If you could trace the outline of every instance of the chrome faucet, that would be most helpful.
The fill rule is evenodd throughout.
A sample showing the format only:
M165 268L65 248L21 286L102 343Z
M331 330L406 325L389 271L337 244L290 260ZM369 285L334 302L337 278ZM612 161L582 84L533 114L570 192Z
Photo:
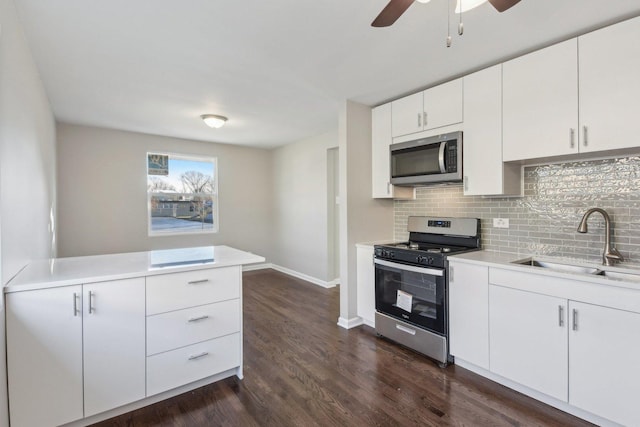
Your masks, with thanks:
M610 218L606 211L600 208L590 208L585 213L576 232L583 233L587 233L588 229L587 225L587 221L590 215L595 212L599 212L604 217L605 223L605 245L603 253L603 265L609 266L613 265L614 261L623 261L624 259L617 249L611 247L611 223Z

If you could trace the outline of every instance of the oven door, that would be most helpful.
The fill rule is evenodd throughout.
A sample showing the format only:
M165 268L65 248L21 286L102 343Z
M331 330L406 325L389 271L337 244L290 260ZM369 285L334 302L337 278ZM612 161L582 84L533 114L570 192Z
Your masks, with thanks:
M405 321L427 329L442 335L446 335L445 323L446 315L446 297L445 293L446 283L445 270L438 268L430 268L403 264L375 258L375 295L376 311Z

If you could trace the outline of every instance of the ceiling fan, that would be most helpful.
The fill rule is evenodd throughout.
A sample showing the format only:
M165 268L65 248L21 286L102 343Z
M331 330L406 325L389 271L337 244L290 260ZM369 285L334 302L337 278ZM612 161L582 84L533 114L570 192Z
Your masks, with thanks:
M392 25L415 1L426 3L430 0L390 0L389 2L371 24L374 27L384 27ZM498 12L503 12L510 8L519 2L521 0L488 0ZM476 5L483 3L485 1L480 1L482 2L467 0Z

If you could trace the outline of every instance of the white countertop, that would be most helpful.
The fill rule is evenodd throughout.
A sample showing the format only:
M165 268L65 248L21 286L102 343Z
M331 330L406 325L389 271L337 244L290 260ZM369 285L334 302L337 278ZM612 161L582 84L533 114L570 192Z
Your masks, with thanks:
M640 281L636 280L624 280L616 278L607 277L595 274L567 272L548 268L519 264L516 261L528 259L532 258L537 260L569 265L589 267L597 269L630 274L640 274L640 266L633 264L619 264L616 266L605 266L597 263L583 262L579 260L532 255L528 256L517 254L483 250L450 256L449 259L472 264L486 265L516 271L534 273L547 276L560 277L611 286L640 290Z
M12 279L5 287L5 293L45 288L147 276L185 271L243 265L264 262L266 258L226 246L199 247L89 256L62 258L35 261L29 264Z

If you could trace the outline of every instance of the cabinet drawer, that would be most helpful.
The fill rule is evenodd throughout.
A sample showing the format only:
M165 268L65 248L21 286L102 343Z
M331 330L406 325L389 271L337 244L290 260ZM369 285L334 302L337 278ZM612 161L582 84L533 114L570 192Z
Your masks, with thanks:
M151 355L201 342L240 331L240 299L226 301L155 315L147 317L147 355Z
M240 334L236 333L197 344L152 356L147 358L147 396L151 396L216 374L240 366L241 361L240 352Z
M146 281L147 297L147 315L151 315L230 299L239 298L240 294L240 267L229 267L160 275L147 277Z

